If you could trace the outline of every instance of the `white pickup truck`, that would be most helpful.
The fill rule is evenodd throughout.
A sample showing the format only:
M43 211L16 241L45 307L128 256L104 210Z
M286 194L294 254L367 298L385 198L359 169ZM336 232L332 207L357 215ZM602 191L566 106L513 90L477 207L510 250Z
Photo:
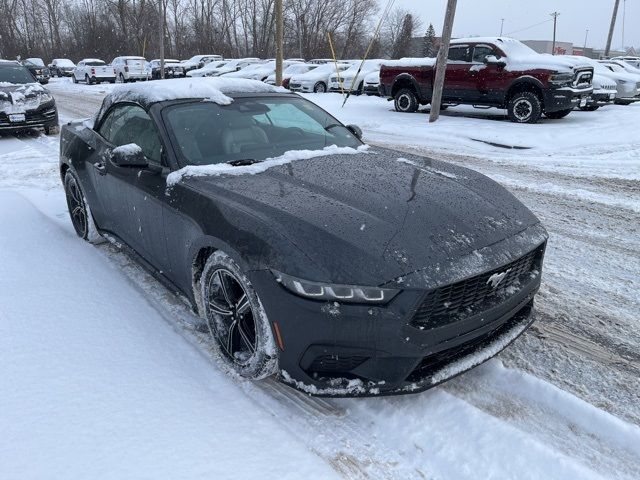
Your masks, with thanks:
M92 84L104 82L115 83L116 79L116 73L114 68L106 64L103 60L92 58L87 58L78 62L72 74L72 79L75 84L82 80L88 84Z

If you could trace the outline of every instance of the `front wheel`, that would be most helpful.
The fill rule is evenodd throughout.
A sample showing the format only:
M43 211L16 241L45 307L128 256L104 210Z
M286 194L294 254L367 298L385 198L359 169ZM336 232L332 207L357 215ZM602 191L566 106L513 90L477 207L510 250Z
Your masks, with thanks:
M232 258L220 251L216 251L207 260L200 280L201 314L206 321L212 342L227 365L243 377L254 379L261 379L276 373L278 365L277 350L266 313L253 286L239 266Z
M569 115L572 111L572 109L565 109L567 110L562 110L554 112L547 112L546 111L545 116L550 119L560 119L564 118Z
M74 73L72 76L72 80L74 84L77 84L78 83L78 79L76 77Z
M512 122L519 123L537 123L540 119L542 115L542 103L538 95L532 92L525 91L514 94L510 99L507 106L507 110L509 118Z
M415 92L411 89L407 88L403 88L398 91L394 97L394 106L396 111L406 113L413 113L417 111L419 106L418 99Z
M79 237L91 243L97 244L103 240L96 227L88 204L81 188L79 180L75 174L68 170L64 177L64 188L68 209L74 229Z
M326 84L323 82L319 82L314 85L314 90L313 88L314 93L325 93L327 90Z

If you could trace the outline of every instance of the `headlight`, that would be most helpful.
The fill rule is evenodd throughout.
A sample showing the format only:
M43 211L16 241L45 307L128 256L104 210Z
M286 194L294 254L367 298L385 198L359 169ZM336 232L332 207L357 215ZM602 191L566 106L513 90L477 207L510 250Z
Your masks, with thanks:
M553 85L560 86L567 85L572 83L574 78L573 74L567 73L560 73L562 74L557 74L553 75L550 77L550 81Z
M39 100L40 104L47 103L53 100L53 98L50 94L46 93L39 95Z
M347 285L329 284L304 280L297 278L272 270L278 282L285 288L296 295L309 299L324 301L331 301L347 303L372 304L385 304L392 300L399 292L400 290L384 288Z

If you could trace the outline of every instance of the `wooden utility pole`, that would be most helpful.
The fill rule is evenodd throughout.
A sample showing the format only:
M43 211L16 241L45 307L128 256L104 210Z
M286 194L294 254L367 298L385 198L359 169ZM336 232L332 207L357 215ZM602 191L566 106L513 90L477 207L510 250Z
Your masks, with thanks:
M457 4L457 0L448 0L442 36L441 45L438 53L436 67L436 74L432 96L429 122L432 123L438 120L440 113L448 56L454 21Z
M503 34L504 24L505 20L504 18L501 19L501 23L500 36L504 35Z
M553 18L554 22L553 34L553 38L552 55L556 55L556 43L557 23L557 19L560 14L560 13L556 11L550 14Z
M283 0L275 0L276 28L276 86L282 86L283 57L283 37L284 33L283 16Z
M616 21L617 19L620 0L615 0L613 12L609 31L608 38L604 55L605 57L609 57L615 28Z
M164 44L165 22L166 20L165 15L164 0L159 0L159 11L160 17L159 21L160 25L159 32L159 47L160 69L160 78L163 79L165 78L165 61Z

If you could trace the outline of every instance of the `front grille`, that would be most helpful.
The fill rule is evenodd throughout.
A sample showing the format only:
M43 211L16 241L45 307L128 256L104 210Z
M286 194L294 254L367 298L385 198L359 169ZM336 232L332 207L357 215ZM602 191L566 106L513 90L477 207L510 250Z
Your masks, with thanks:
M492 331L486 333L474 339L460 345L425 357L405 380L409 382L420 382L431 377L447 365L472 354L484 348L502 336L528 319L533 307L533 302L530 302L518 312L510 319Z
M456 322L489 309L503 302L509 297L514 294L535 277L534 273L539 270L544 248L543 245L520 258L502 267L454 284L449 285L430 291L425 297L409 324L423 330L435 328ZM505 273L504 277L495 288L490 280L496 276Z
M300 83L290 83L289 88L293 89L298 88L302 87Z
M582 72L578 72L575 77L574 86L580 88L588 87L592 85L593 73L586 71Z

